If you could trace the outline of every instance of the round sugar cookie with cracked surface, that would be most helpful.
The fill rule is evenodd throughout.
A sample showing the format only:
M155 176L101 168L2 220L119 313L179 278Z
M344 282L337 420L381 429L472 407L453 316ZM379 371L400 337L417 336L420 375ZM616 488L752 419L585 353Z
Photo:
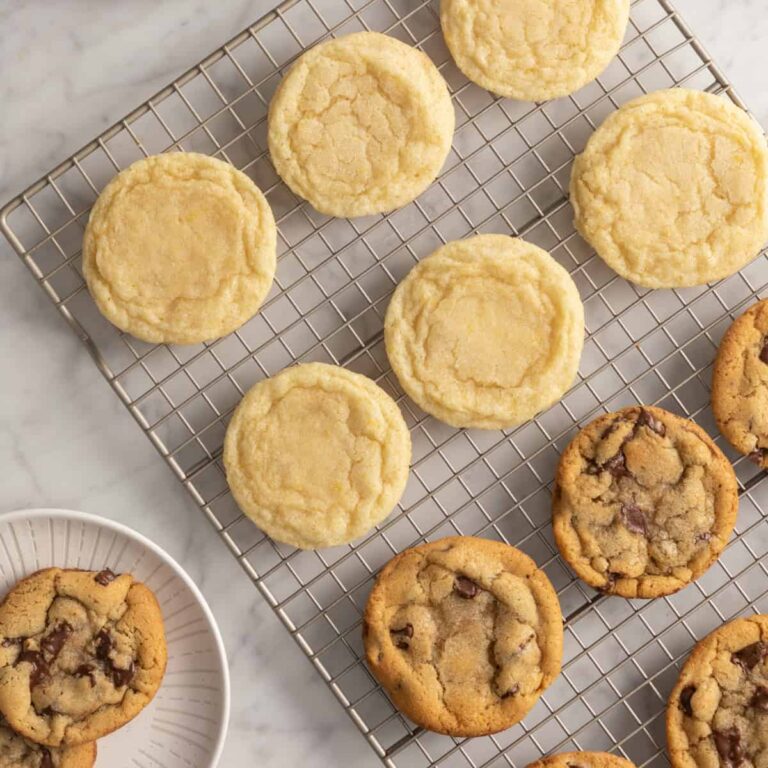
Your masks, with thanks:
M720 344L714 366L711 404L719 429L732 446L763 469L768 469L768 299L754 305L737 319L727 331Z
M103 190L92 210L83 242L83 271L89 290L101 312L118 328L148 342L188 344L212 340L232 332L255 314L272 285L276 262L276 226L267 200L249 177L222 161L195 153L170 153L139 160L117 175Z
M734 526L738 509L738 484L731 465L709 436L693 422L656 407L634 407L599 417L581 431L561 455L553 496L553 533L560 552L579 577L596 589L629 598L651 598L672 594L700 576L713 564L727 543Z
M17 583L0 604L0 712L15 731L31 741L51 747L70 747L91 742L125 725L151 701L163 680L167 656L162 615L154 593L127 573L118 575L106 570L98 572L49 568L35 573Z
M569 191L578 230L610 267L627 280L652 288L668 288L700 285L727 277L753 260L768 237L768 150L761 128L747 113L724 98L702 92L678 88L658 91L631 101L610 116L590 138L583 153L575 159Z
M498 732L520 721L560 672L563 640L563 621L557 596L546 574L522 551L499 542L471 537L452 537L408 549L390 561L380 573L366 605L363 628L366 656L370 669L388 693L394 704L415 723L432 731L457 736L479 736Z
M363 535L389 515L401 497L407 481L411 454L410 434L398 406L387 393L367 377L336 366L314 363L293 366L255 385L244 397L228 426L224 446L224 460L229 486L242 511L273 539L306 550L345 544Z
M620 48L628 24L630 0L440 0L440 20L446 43L458 67L470 80L498 95L526 101L545 101L570 94L592 81L606 68Z
M385 343L391 365L404 390L424 411L453 426L492 429L509 427L522 423L556 402L572 384L578 369L584 335L584 312L577 288L567 272L545 251L522 240L500 235L482 235L448 243L419 263L397 287L385 317Z
M438 175L449 152L455 124L454 112L445 81L427 55L389 36L373 32L359 32L324 42L307 51L294 63L276 91L269 108L268 133L269 150L276 171L295 194L309 201L317 211L333 216L354 217L390 211L411 202L429 186Z
M577 751L551 755L530 763L526 768L636 768L632 762L624 758L609 753L601 752Z
M768 615L754 615L729 622L713 632L697 644L685 664L668 701L666 723L669 757L673 768L740 768L761 768L768 753Z
M0 718L0 768L92 768L96 758L96 744L93 742L72 747L57 748L44 746L33 742L16 733L1 716Z

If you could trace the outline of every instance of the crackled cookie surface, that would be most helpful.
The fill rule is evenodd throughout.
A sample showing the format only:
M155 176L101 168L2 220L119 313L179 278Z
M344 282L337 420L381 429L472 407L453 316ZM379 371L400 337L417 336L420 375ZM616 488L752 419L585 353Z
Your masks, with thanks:
M366 377L332 365L314 363L290 367L274 377L258 383L247 393L231 420L225 437L224 458L229 486L241 509L264 531L275 539L306 550L346 543L366 533L390 513L402 495L407 480L411 454L410 434L398 407L387 393Z
M195 153L170 153L143 159L131 165L108 184L99 197L91 213L83 244L83 268L88 287L100 311L117 327L147 342L195 343L218 338L233 331L255 314L272 284L276 260L276 226L266 199L250 178L223 161Z
M561 456L553 499L553 531L561 554L581 578L596 589L626 597L649 598L674 593L702 574L717 558L731 535L738 508L738 486L731 464L705 432L694 423L656 407L633 407L597 418L578 434Z
M562 618L557 596L546 575L521 551L498 542L470 537L451 537L406 550L383 567L365 610L364 639L368 664L397 707L418 724L430 730L460 736L475 736L497 732L521 720L560 672L563 639Z
M685 664L669 700L667 712L667 733L670 759L674 768L764 768L768 760L768 615L758 615L733 621L721 627L697 644Z
M712 382L712 407L719 429L732 446L762 468L768 468L768 301L761 301L750 308L734 322L724 336L717 353Z
M63 748L47 747L34 743L13 731L4 719L0 716L0 768L92 768L96 757L96 743L89 743L76 746Z
M609 753L601 752L578 751L551 755L529 764L527 768L635 768L634 763L628 760Z
M596 78L606 67L619 50L629 18L630 0L440 0L440 18L445 40L457 65L470 80L499 95L529 101L542 101L570 94Z
M385 339L388 358L404 390L423 410L456 427L503 428L522 423L557 401L572 383L577 373L584 337L584 313L578 290L567 272L543 250L522 240L500 235L481 235L449 243L419 263L397 287L385 317Z
M768 149L760 126L745 112L723 97L681 88L654 92L627 103L604 122L590 139L583 153L575 159L571 181L571 196L577 229L617 274L640 285L656 288L699 285L729 276L753 260L768 237Z
M447 85L427 55L389 36L372 32L360 32L322 43L302 55L289 70L270 103L268 137L270 153L277 172L294 193L309 201L320 212L339 217L353 217L389 211L409 203L425 190L437 176L450 150L455 120Z
M161 611L152 592L127 574L115 575L111 571L91 572L52 568L37 572L16 584L0 605L0 712L16 732L33 741L50 747L73 746L90 742L122 726L140 712L154 696L162 680L166 663L166 649Z

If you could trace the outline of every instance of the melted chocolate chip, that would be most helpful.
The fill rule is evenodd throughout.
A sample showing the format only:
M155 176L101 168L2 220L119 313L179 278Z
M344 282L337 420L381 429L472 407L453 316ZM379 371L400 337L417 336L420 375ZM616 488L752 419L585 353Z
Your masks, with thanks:
M109 569L104 569L95 575L94 579L99 585L106 586L117 578L116 574Z
M637 423L640 426L645 426L660 436L665 436L666 432L666 427L659 419L652 415L649 411L642 409L638 418Z
M711 540L712 536L711 532L705 532L698 534L695 538L695 543L708 542Z
M627 503L622 505L621 510L621 518L626 528L631 532L645 536L647 531L645 515L641 509L635 503Z
M411 623L407 623L404 627L397 629L393 629L389 631L393 635L400 635L409 638L413 637L413 627Z
M763 712L768 712L768 688L759 685L752 698L750 704L753 708Z
M5 638L0 644L3 647L9 647L20 644L23 640L20 638Z
M48 666L42 654L37 651L24 651L17 657L16 665L22 662L27 662L33 667L30 675L30 689L35 687L50 674Z
M118 688L128 684L133 677L135 670L133 662L128 669L122 669L115 667L109 656L113 646L111 637L106 630L101 630L95 637L95 657L104 663L106 674L111 675L112 680L116 688Z
M514 684L513 686L502 694L500 696L501 699L505 699L518 694L520 689L519 684Z
M680 708L684 714L690 717L693 715L692 704L691 705L692 698L696 691L696 686L692 685L688 685L680 691L679 700Z
M57 657L66 641L73 631L71 625L65 621L58 625L54 631L40 641L40 648L48 663L54 661Z
M763 345L758 356L761 362L768 364L768 336L763 341Z
M477 584L468 578L463 576L457 576L455 580L453 589L457 594L460 597L464 599L472 599L478 595L480 591L480 589Z
M122 687L128 684L133 677L135 670L133 663L132 662L128 669L120 669L113 666L111 671L112 673L112 679L115 687L118 688Z
M630 476L630 473L626 467L626 460L623 452L619 451L617 454L603 464L602 468L610 473L613 477L618 478Z
M621 578L621 574L614 572L609 572L605 575L607 580L605 585L599 588L601 592L608 593L612 593L615 587L616 581Z
M50 751L44 748L42 750L42 756L40 764L40 768L54 768L54 763Z
M751 670L764 659L768 656L768 644L760 641L744 648L739 651L732 654L732 662L739 665L746 671Z
M728 768L736 768L744 761L744 752L741 737L737 728L732 727L724 730L717 730L713 731L713 736L717 750L721 760L721 764Z
M90 681L91 687L95 687L95 682L94 667L89 664L82 664L74 671L74 676L79 678L84 677L88 677Z
M410 647L409 643L405 640L397 640L395 643L396 648L403 650L408 650Z
M112 648L112 641L107 631L101 630L95 637L96 646L95 653L97 658L102 661L109 661L109 654Z
M757 448L748 454L747 458L752 462L758 466L762 466L762 464L768 454L768 450L764 448Z

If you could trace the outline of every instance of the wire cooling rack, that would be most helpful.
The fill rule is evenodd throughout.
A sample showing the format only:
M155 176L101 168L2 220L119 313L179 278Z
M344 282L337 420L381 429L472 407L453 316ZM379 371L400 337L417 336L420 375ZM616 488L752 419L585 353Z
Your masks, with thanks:
M696 583L673 597L646 602L603 597L579 582L557 556L550 528L550 487L559 454L578 427L599 413L637 402L658 403L716 432L708 407L710 370L717 343L731 320L758 296L768 293L768 264L764 255L729 280L705 288L646 292L614 276L575 233L566 193L571 162L597 124L620 104L642 93L678 84L724 94L739 103L731 88L667 0L636 0L623 50L600 79L571 97L538 106L494 98L464 79L451 61L440 34L436 2L420 0L289 0L200 63L8 204L0 214L0 224L9 241L86 346L105 377L209 519L385 764L399 768L430 766L522 766L544 754L571 748L616 750L641 765L665 766L663 710L679 666L695 641L739 612L768 611L768 571L760 559L768 550L768 528L761 512L768 493L763 473L740 458L735 464L742 490L736 537L718 563ZM523 722L495 736L464 741L421 731L395 711L362 662L361 613L376 570L408 545L457 533L487 535L523 548L544 568L558 591L566 621L564 671ZM578 381L560 403L523 426L506 432L454 430L419 411L402 393L387 363L382 337L383 314L394 286L417 261L448 240L487 231L520 235L550 251L575 279L585 305L588 332ZM279 259L275 286L260 313L237 332L212 344L180 347L147 345L119 332L98 314L83 284L79 252L88 211L100 189L116 172L140 157L170 149L201 151L224 158L250 175L266 194L279 224ZM240 514L227 490L221 459L222 437L233 408L250 385L296 361L329 361L371 376L398 399L411 428L415 453L410 480L400 506L374 533L352 546L314 552L295 551L271 541ZM304 49L325 37L366 29L382 30L424 50L440 68L452 91L458 122L453 148L439 181L413 203L394 213L349 221L321 216L292 195L276 176L266 153L266 107L285 67Z

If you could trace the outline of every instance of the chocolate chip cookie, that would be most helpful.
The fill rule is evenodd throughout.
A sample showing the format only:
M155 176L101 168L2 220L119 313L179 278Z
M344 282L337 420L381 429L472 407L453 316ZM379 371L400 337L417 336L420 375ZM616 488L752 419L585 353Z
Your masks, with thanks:
M470 537L448 538L409 549L394 558L382 569L365 610L364 641L369 667L401 711L421 727L456 736L479 736L503 730L522 719L560 672L563 638L562 617L557 596L546 575L523 552L499 542Z
M754 305L737 319L726 332L719 347L714 368L712 384L712 408L720 431L733 447L763 469L768 468L768 299Z
M96 757L96 745L92 742L72 747L56 748L48 748L30 741L13 731L4 719L0 716L0 768L92 768Z
M719 628L696 645L684 666L669 700L666 719L669 754L673 768L739 768L763 768L768 758L768 615L757 615L733 621Z
M738 509L738 488L732 466L707 434L694 423L656 407L632 407L598 418L581 431L567 448L560 459L553 498L553 531L560 552L581 579L604 592L630 598L651 598L672 594L700 576L718 557L732 533Z
M599 752L580 751L574 752L562 753L548 756L529 764L526 768L635 768L634 764L628 760L609 753Z
M162 680L167 656L161 610L152 592L128 574L117 575L108 570L97 572L49 568L35 573L16 584L0 604L0 712L16 732L37 743L51 747L72 746L92 741L122 726L140 712L154 696Z

